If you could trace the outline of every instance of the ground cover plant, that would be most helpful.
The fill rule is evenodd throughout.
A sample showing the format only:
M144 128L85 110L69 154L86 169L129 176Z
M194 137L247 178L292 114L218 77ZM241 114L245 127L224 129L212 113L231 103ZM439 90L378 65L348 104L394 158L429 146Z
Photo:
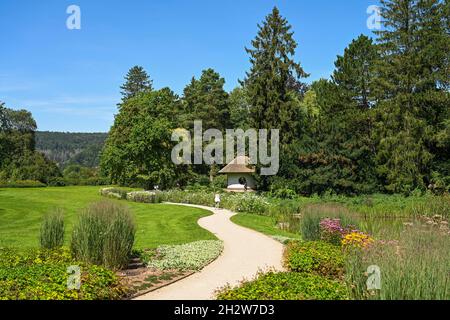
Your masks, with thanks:
M44 249L31 249L23 251L19 251L12 249L0 248L0 300L85 300L120 299L125 295L127 290L121 283L119 278L114 272L102 267L81 262L74 259L67 248L54 249L50 250ZM69 274L68 267L73 265L81 267L81 283L80 290L69 290L67 286Z
M222 300L344 300L348 299L347 290L346 286L341 282L329 279L313 274L293 272L282 272L278 273L272 272L259 275L252 281L244 282L239 286L235 287L226 287L219 290L217 294L217 299Z
M301 241L290 241L286 248L284 258L284 263L286 268L291 271L316 274L333 279L337 279L342 278L344 269L344 257L341 248L329 243L320 241L311 241L307 242Z
M189 270L194 271L198 271L217 258L223 252L223 245L222 241L216 240L207 240L205 241L198 241L179 245L169 246L161 246L156 249L155 255L146 261L148 267L152 269L163 270L178 270L185 271Z

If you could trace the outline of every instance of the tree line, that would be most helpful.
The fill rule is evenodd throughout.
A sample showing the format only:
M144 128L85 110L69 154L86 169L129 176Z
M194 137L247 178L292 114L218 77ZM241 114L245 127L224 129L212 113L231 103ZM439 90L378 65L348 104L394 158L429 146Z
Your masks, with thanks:
M64 168L70 165L78 165L90 168L94 168L99 166L100 158L100 153L104 145L107 135L106 133L80 133L60 132L38 131L36 133L36 149L44 154L49 159L57 163L60 168Z
M10 186L29 187L50 185L54 186L77 185L101 185L109 183L109 179L100 175L98 168L100 152L103 147L107 133L95 133L91 134L77 133L37 132L37 125L30 112L25 110L14 110L6 107L4 103L0 101L0 186Z
M247 49L251 65L240 85L229 93L224 90L225 80L213 69L204 70L199 78L192 78L180 97L168 88L155 90L146 71L138 66L131 68L122 87L123 98L101 157L102 170L116 183L171 187L215 177L218 166L174 166L170 160L171 130L178 128L192 129L193 120L203 120L203 127L223 130L230 128L281 129L280 171L277 176L257 179L262 190L290 189L299 194L309 195L330 192L344 194L383 192L408 194L415 190L445 192L450 187L450 109L449 85L450 77L449 1L431 0L381 0L381 11L383 28L375 33L373 38L362 35L353 40L335 62L335 69L330 80L322 79L307 85L304 80L309 76L294 56L299 47L289 23L275 7L258 28L257 34Z
M47 183L53 178L60 176L60 172L56 164L48 159L41 153L36 150L35 134L36 128L36 123L30 112L23 110L15 110L7 108L4 103L0 101L0 181L8 181L31 180Z

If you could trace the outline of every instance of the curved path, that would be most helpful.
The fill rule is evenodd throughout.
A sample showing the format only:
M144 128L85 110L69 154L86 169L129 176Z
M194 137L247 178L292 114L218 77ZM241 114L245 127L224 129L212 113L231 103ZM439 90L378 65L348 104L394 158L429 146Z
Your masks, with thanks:
M235 285L244 279L252 279L259 270L266 270L270 268L282 271L282 259L283 245L269 237L255 231L236 225L229 220L235 213L228 210L194 205L186 205L211 211L215 214L200 219L197 224L216 235L224 244L224 251L218 258L199 272L172 284L136 298L136 300L203 300L214 299L214 292L227 284Z

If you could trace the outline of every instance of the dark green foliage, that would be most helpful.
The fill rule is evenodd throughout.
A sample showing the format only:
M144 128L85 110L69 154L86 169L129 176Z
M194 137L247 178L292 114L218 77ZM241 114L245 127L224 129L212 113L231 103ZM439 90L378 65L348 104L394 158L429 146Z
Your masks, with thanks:
M286 272L278 273L268 272L270 273L260 275L257 279L248 282L244 282L241 286L236 288L226 287L219 291L217 298L220 300L348 300L348 295L346 287L343 283L312 274L292 272Z
M41 226L40 237L40 244L41 248L48 249L52 249L57 248L62 246L64 242L64 218L63 214L61 210L56 210L44 216Z
M0 298L10 300L86 300L119 299L123 297L126 293L125 288L121 285L117 276L111 271L98 266L90 265L76 261L71 255L69 251L63 248L55 250L31 250L24 252L20 252L10 249L0 248ZM69 275L67 268L73 265L80 266L82 279L80 290L67 290L67 282Z
M289 243L286 249L284 261L285 265L290 271L312 273L331 278L340 278L343 276L344 262L344 257L340 247L326 242L319 241L303 242L294 241Z
M110 268L117 269L123 268L128 264L135 238L135 232L136 230L133 218L127 208L123 206L110 201L102 201L91 205L81 214L78 222L73 229L71 247L73 253L76 258L82 261L99 265L103 265Z
M35 136L36 124L30 112L23 110L14 110L6 108L3 103L0 103L0 115L1 119L0 138L0 180L9 183L21 180L32 180L39 181L46 184L50 179L60 176L59 170L55 163L49 160L42 154L35 150Z
M230 120L231 128L237 129L238 128L245 130L250 127L250 119L251 117L249 100L246 91L242 87L238 87L231 91L228 101L229 103Z
M305 106L307 110L318 110L314 112L309 111L311 121L303 139L298 144L299 156L295 173L299 180L297 187L298 191L304 194L323 193L329 190L342 194L366 193L375 191L377 187L374 165L375 142L372 138L374 95L373 91L375 73L374 66L378 58L376 49L371 40L365 36L361 36L350 44L343 56L338 56L332 81L321 80L312 84L311 98Z
M47 158L58 163L60 168L64 168L68 165L73 164L91 168L98 167L99 165L100 152L104 144L107 137L107 133L74 133L38 131L36 133L36 149L46 155Z
M189 129L193 128L193 124L194 120L202 120L204 130L212 128L223 130L228 128L229 120L230 116L228 106L228 93L224 91L223 87L225 83L224 78L221 78L219 74L212 69L207 69L202 71L200 79L192 78L191 83L184 89L183 102L183 114L181 120L184 128Z
M307 76L300 64L293 60L297 44L293 37L293 33L287 20L280 15L279 10L275 7L259 28L257 36L252 42L252 49L245 49L250 56L251 67L243 84L249 99L252 118L251 127L258 129L280 129L280 135L282 143L290 143L299 132L298 127L299 110L298 103L298 92L292 89L292 80L296 81Z
M138 186L151 190L156 184L161 188L167 188L175 185L177 178L183 179L183 167L172 164L171 157L171 151L175 143L171 141L172 130L176 128L176 120L180 107L180 102L177 96L167 88L161 90L142 93L126 101L121 105L120 112L116 116L105 146L102 152L101 165L103 173L111 179L113 183Z
M46 187L47 185L39 181L31 180L18 180L20 181L6 182L0 182L0 188L35 188Z
M378 89L381 93L381 100L377 108L377 117L376 132L379 142L376 160L378 173L387 191L408 193L417 188L424 189L432 182L432 171L447 174L447 165L450 159L449 144L439 140L449 118L450 95L448 91L450 82L448 53L450 49L449 35L446 31L446 20L444 2L437 0L382 0L382 13L385 29L377 33L382 58L377 69L379 76Z

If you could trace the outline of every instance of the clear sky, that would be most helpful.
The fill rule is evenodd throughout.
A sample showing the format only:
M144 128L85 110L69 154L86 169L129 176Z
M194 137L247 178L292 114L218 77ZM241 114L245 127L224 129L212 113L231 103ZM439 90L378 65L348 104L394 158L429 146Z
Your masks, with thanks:
M369 6L378 4L378 0L287 0L283 1L265 0L131 0L127 1L105 0L0 0L0 100L12 109L25 108L32 112L40 130L83 132L109 131L120 97L120 86L128 69L134 65L142 65L153 79L155 88L169 87L180 95L192 76L199 76L202 70L212 67L226 79L226 90L232 90L244 76L249 67L248 57L244 49L256 35L258 25L276 4L292 26L299 44L296 57L311 76L308 82L324 77L328 78L333 70L335 59L353 39L362 33L372 35L366 24L369 15L366 11ZM67 7L73 4L81 8L81 30L70 30L66 27Z

